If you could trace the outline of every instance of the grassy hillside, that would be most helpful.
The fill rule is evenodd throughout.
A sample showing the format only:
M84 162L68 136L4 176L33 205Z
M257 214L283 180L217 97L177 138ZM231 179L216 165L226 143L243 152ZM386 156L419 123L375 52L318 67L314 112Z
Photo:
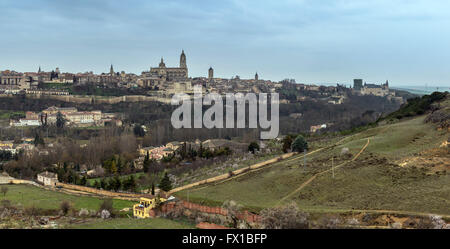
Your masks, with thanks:
M435 103L445 99L448 95L448 92L434 92L434 93L420 97L408 99L407 103L403 105L400 109L388 115L385 119L389 120L390 119L401 119L406 117L410 117L424 114L428 111L432 110Z
M424 122L425 115L393 124L381 125L350 136L336 147L323 150L308 157L306 170L303 166L304 160L300 155L293 159L285 160L258 171L254 172L219 183L200 187L178 193L180 197L193 201L219 205L226 200L234 200L248 208L257 211L263 208L270 207L294 201L303 209L313 212L325 212L356 209L383 209L450 214L450 165L436 165L440 171L433 170L432 166L423 167L419 164L406 167L399 166L400 162L406 158L421 157L426 161L435 160L437 156L445 161L450 161L448 150L440 151L439 155L429 156L430 151L437 150L442 142L448 140L449 134L444 130L438 131L435 125ZM342 165L334 171L336 176L332 179L332 171L325 171L331 169L331 158L334 154L334 165ZM300 186L313 176L323 171L308 184L299 190ZM349 148L351 155L340 155L342 148ZM355 155L368 143L367 148L355 159Z

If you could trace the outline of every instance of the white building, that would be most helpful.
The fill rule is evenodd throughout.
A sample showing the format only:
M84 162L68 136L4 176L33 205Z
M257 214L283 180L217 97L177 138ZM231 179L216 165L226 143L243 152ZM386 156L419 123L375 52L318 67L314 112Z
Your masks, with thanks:
M46 171L45 172L38 174L37 177L38 182L42 183L45 186L56 186L56 183L58 183L58 178L57 174Z

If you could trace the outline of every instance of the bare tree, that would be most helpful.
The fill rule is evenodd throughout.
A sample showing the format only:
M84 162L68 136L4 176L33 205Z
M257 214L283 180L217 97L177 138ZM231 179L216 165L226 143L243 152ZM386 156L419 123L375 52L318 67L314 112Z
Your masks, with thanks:
M8 187L4 186L2 186L0 190L0 191L3 195L5 198L5 196L8 191Z
M265 209L261 211L261 215L262 219L261 222L264 228L269 229L305 229L309 228L309 214L301 212L298 207L294 202L292 202L286 206L270 208Z
M229 222L232 226L233 228L237 228L239 221L238 215L242 208L242 205L239 204L232 200L227 200L229 201L225 201L222 206L223 209L227 210L227 218Z

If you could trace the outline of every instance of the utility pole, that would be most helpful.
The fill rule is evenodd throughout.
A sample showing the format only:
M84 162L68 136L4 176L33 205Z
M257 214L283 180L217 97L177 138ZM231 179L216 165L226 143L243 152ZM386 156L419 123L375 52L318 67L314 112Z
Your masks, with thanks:
M306 160L307 153L306 155L307 149L305 149L304 152L304 171L306 171L306 164L307 158Z
M334 155L332 158L332 177L334 180Z

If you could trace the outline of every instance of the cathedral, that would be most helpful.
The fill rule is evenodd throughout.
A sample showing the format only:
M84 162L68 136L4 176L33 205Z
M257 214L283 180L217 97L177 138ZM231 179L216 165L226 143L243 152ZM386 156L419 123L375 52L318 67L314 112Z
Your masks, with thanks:
M183 50L180 56L180 62L179 67L166 67L166 66L162 57L158 67L151 67L150 70L142 73L143 78L141 80L140 85L144 87L157 88L159 89L168 87L169 83L172 85L176 82L183 82L188 81L188 70L186 62L186 56Z
M153 75L158 76L158 77L163 79L168 82L180 80L184 80L188 78L188 71L186 63L186 56L183 50L180 56L180 63L179 67L166 67L166 66L162 57L158 67L154 67L150 68L150 74Z

